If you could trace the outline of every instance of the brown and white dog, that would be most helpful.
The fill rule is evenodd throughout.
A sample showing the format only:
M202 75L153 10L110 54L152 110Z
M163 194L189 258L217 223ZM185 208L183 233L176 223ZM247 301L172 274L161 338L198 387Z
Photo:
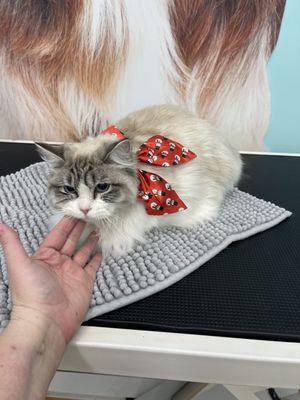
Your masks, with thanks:
M262 149L269 118L269 92L266 71L266 63L277 41L286 0L62 0L0 0L0 137L18 139L76 140L92 133L131 111L149 105L159 103L175 103L183 105L201 117L207 119L219 127L235 146L245 150Z

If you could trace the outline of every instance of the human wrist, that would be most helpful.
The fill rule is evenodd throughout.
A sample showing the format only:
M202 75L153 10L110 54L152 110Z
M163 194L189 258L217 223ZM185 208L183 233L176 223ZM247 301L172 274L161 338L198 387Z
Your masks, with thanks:
M12 337L17 341L20 342L20 346L25 350L31 351L35 350L39 354L44 354L46 349L50 347L52 352L59 354L63 352L66 346L66 341L61 330L52 319L40 312L30 308L22 306L15 306L12 311L11 315L11 319L7 329Z
M0 393L6 394L5 400L13 398L22 400L41 399L46 397L47 389L53 377L61 359L66 346L66 342L62 334L53 321L34 310L28 310L25 308L20 315L21 310L17 307L12 313L10 322L0 337L0 357L2 369L2 382L0 382Z

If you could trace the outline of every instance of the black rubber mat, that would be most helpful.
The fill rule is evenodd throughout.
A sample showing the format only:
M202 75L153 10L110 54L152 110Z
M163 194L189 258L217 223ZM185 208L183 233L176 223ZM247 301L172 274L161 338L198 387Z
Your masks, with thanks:
M245 164L244 175L239 186L243 190L283 207L293 212L292 216L275 227L242 241L234 243L196 271L172 286L148 298L91 320L86 325L152 330L275 340L300 341L300 157L245 155L243 159ZM32 145L0 143L0 175L15 171L38 160Z

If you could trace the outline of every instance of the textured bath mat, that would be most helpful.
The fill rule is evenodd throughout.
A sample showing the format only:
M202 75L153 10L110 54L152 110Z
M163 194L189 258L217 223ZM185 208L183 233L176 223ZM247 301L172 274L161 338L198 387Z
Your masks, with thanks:
M88 313L86 319L103 314L146 297L163 289L176 282L202 265L234 241L245 238L272 227L291 215L289 211L240 191L235 188L225 199L218 217L215 221L190 229L166 228L162 230L154 230L149 233L145 244L136 246L135 250L131 252L126 256L117 260L110 257L98 272L94 285L94 289ZM45 163L38 163L9 176L0 178L0 220L16 229L26 250L30 254L39 246L47 232L48 208L46 190L48 168ZM6 326L8 320L11 307L4 256L0 247L0 329Z

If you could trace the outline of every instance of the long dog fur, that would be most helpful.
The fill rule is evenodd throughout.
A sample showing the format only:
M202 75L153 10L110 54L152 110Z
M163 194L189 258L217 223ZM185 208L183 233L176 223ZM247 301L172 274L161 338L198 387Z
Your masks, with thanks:
M262 149L270 112L268 83L266 73L266 64L277 41L286 0L63 0L0 0L0 137L17 139L78 140L84 136L93 134L110 122L137 108L156 103L174 103L183 105L201 117L213 122L220 130L238 149L251 150Z

